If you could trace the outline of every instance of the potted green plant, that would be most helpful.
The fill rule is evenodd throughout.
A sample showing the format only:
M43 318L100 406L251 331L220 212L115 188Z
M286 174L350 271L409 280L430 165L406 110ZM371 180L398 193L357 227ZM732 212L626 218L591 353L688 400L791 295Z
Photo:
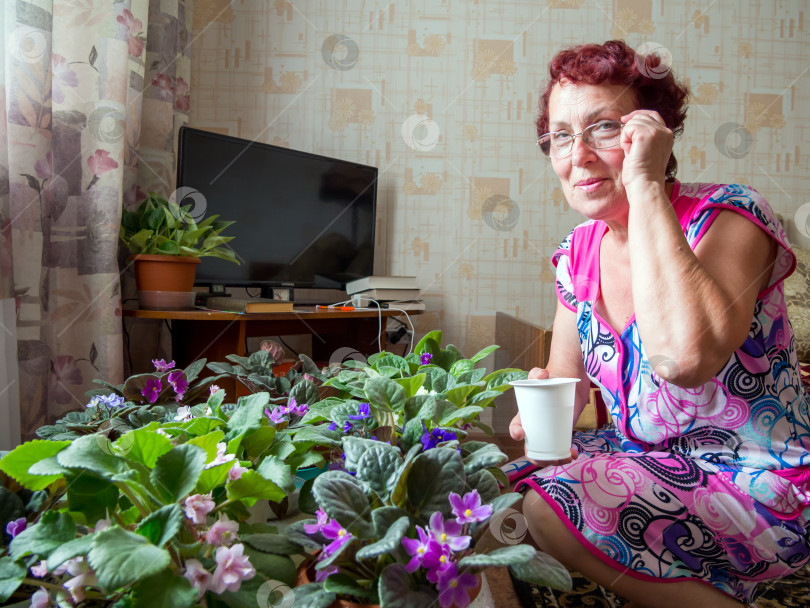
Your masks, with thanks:
M133 256L137 286L140 292L169 292L188 293L192 292L196 269L201 257L209 256L239 263L231 249L225 246L233 237L222 236L222 231L234 222L218 221L218 215L212 215L197 223L190 212L191 205L182 206L151 191L145 200L133 211L123 208L120 231L120 240Z
M27 442L0 458L0 604L32 596L32 606L79 605L96 608L159 608L224 607L241 608L252 603L265 585L281 583L294 586L295 566L289 557L263 550L262 535L278 531L263 519L255 520L253 507L262 501L280 504L294 490L297 469L324 463L323 455L313 450L318 442L277 428L268 415L269 395L265 391L244 397L235 404L224 403L225 390L209 387L207 400L192 406L181 406L171 415L117 435L113 442L101 427L90 434ZM133 410L124 390L93 398L92 408ZM306 412L306 405L287 407L286 426L295 429ZM156 396L161 389L149 381L141 392ZM133 425L129 416L107 418ZM177 375L172 390L185 388Z

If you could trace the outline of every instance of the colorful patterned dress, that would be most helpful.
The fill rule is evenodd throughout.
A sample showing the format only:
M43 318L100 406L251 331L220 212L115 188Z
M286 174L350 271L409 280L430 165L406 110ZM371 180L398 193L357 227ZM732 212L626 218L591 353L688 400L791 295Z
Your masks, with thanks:
M671 200L689 244L694 249L722 209L740 213L769 234L778 244L776 263L767 289L759 293L748 337L714 379L697 388L686 389L667 383L654 373L632 317L619 334L593 310L599 295L600 242L608 228L603 222L589 221L574 228L553 256L557 269L556 288L561 302L575 313L585 369L601 392L614 424L575 435L574 444L581 456L567 465L544 468L518 485L536 490L551 506L579 541L601 560L640 579L667 582L690 579L704 581L741 600L750 601L759 582L788 575L810 562L810 419L807 396L801 384L792 330L787 317L782 281L793 271L796 262L783 230L766 201L756 191L741 185L685 184L676 181Z

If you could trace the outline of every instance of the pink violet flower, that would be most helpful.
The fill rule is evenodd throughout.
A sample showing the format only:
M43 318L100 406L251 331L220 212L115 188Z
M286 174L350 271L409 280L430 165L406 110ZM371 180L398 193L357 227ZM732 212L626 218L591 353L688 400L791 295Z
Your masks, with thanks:
M422 567L428 570L426 577L428 581L434 584L438 582L439 574L445 570L452 563L451 556L451 551L448 546L439 544L434 538L433 542L436 545L431 545L431 550L425 556L422 562Z
M83 556L70 560L67 564L67 572L74 577L64 583L63 586L69 590L74 603L84 602L86 587L91 586L98 586L98 580Z
M35 565L30 568L31 575L37 578L41 578L47 575L48 572L45 560L40 560L39 564Z
M167 378L169 383L175 391L177 400L181 401L188 387L189 383L185 378L182 370L176 370L169 373Z
M186 568L184 576L197 591L197 599L201 598L211 586L212 575L208 572L198 560L194 559L189 559L185 561Z
M439 574L438 586L439 590L439 603L442 608L448 608L454 604L458 608L466 608L471 602L467 589L472 589L476 587L478 583L477 579L473 574L467 573L458 574L456 564L452 563Z
M206 542L215 546L230 546L237 540L238 522L232 521L227 518L223 518L213 524L206 534Z
M211 588L218 594L222 594L226 589L237 593L241 586L241 581L253 578L256 573L247 556L243 555L244 545L240 543L230 547L221 546L216 549L216 558L217 566L212 578Z
M175 361L173 360L167 363L164 359L158 360L156 359L152 361L156 371L161 373L171 371L175 366Z
M486 521L491 516L493 509L491 505L482 505L480 496L477 490L473 489L462 497L458 494L454 492L449 493L449 501L452 507L453 513L456 516L457 522L461 524Z
M235 460L236 456L233 454L227 453L227 445L223 442L217 443L217 453L214 459L209 463L205 465L205 469L209 469L215 466L229 462Z
M241 478L243 474L249 470L247 467L241 466L238 462L228 470L228 480L233 481L237 480Z
M6 527L6 533L13 538L22 532L27 528L27 521L25 517L22 517L8 523Z
M471 537L461 535L462 527L459 523L452 519L444 520L441 512L436 511L431 517L429 521L431 534L441 545L446 545L453 551L460 551L469 547L471 541Z
M317 520L315 524L305 524L304 529L307 534L313 534L321 530L324 526L328 524L329 520L327 515L322 508L318 508L315 513Z
M186 517L190 519L195 524L204 524L208 514L215 508L215 504L210 494L205 495L197 494L187 497L184 503L184 509Z
M162 389L162 384L159 378L148 378L144 388L140 393L151 403L155 403Z
M330 566L320 570L316 570L315 582L321 582L325 581L327 577L340 571L338 566Z
M50 598L48 592L45 588L41 587L31 596L31 602L30 604L31 608L49 608L51 605Z
M214 384L213 384L209 386L209 394L212 396L218 391L220 390L220 387Z

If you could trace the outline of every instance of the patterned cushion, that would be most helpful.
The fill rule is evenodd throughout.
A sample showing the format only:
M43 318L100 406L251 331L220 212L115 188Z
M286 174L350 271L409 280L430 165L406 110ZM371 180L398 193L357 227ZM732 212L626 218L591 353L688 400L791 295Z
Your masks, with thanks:
M810 250L795 247L794 251L797 257L797 266L795 271L785 282L785 294L789 318L794 331L796 349L799 361L804 362L810 362Z

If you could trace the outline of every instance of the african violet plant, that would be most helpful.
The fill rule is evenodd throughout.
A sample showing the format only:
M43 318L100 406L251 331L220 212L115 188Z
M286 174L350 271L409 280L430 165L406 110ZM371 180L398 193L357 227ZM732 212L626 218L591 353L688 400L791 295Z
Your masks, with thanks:
M479 582L475 575L492 566L510 566L516 576L535 583L570 589L570 578L565 567L521 541L526 531L507 531L506 519L518 515L511 507L521 497L517 493L501 494L496 473L507 457L490 443L443 441L435 446L416 444L406 451L386 442L347 436L341 441L345 456L344 470L329 471L317 477L312 487L317 519L295 522L286 529L285 539L300 546L304 555L309 557L309 582L294 589L294 606L328 606L336 597L379 605L383 608L404 608L414 606L467 607ZM278 550L280 543L274 549L267 536L262 538L267 550Z
M0 514L6 534L0 552L0 603L14 596L35 596L35 606L68 605L161 608L244 606L255 602L257 590L269 578L293 584L295 568L289 558L264 552L251 541L254 535L274 531L264 523L248 524L249 510L259 499L279 503L295 488L294 477L298 468L323 463L323 456L314 450L316 443L276 428L268 419L268 393L259 393L241 398L237 404L224 404L224 390L213 390L206 402L190 407L170 423L153 421L112 441L103 432L62 440L36 440L23 444L0 459Z

